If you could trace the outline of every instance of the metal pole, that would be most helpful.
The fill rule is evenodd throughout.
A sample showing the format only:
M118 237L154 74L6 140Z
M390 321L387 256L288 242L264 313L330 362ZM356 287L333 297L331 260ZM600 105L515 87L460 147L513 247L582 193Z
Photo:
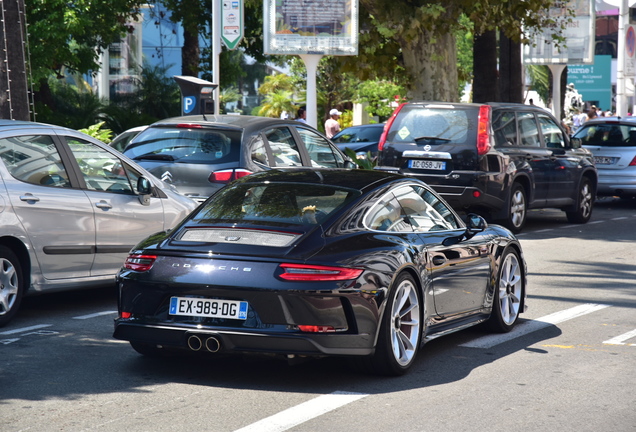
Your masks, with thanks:
M561 112L561 77L565 68L566 68L566 64L550 64L549 68L552 74L552 107L553 115L561 122L563 118Z
M622 117L626 116L628 112L627 105L628 104L627 100L625 80L625 76L626 40L627 28L629 21L629 11L628 0L622 0L620 3L619 13L617 59L616 104L616 115Z
M215 115L220 114L220 81L219 62L219 58L221 51L221 21L220 17L221 15L220 0L212 0L212 17L211 21L212 25L212 61L213 77L212 82L218 86L213 90L214 100L214 111Z

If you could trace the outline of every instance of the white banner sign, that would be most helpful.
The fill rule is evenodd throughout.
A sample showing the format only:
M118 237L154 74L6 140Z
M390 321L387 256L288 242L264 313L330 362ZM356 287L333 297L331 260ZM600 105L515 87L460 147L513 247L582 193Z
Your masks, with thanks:
M264 50L266 54L285 54L358 55L358 0L265 0L264 6L264 33L265 45Z

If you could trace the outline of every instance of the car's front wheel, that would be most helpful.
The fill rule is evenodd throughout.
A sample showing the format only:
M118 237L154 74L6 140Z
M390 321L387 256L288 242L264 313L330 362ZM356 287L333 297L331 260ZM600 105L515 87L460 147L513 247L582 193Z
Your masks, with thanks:
M8 248L4 246L0 246L0 327L6 325L16 314L21 302L25 287L20 262L15 254Z
M389 292L385 311L383 315L375 353L369 360L372 372L383 375L396 376L405 374L413 364L420 346L422 333L422 311L421 298L418 286L412 276L407 273L402 273L396 280Z
M505 251L500 260L496 287L493 302L491 315L487 323L492 330L498 332L508 332L513 328L517 321L521 312L524 293L524 272L519 254L513 249L509 249Z
M590 220L592 213L594 198L594 192L590 180L587 178L582 178L577 197L576 208L575 210L566 212L567 219L571 223L583 224L588 222Z

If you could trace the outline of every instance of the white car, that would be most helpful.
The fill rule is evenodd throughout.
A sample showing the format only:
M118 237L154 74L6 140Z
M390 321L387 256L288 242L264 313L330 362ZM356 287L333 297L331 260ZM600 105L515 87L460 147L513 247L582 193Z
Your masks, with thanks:
M630 117L602 117L588 121L581 126L574 135L573 140L577 141L582 147L592 152L599 177L597 193L598 196L617 196L623 198L636 198L636 118Z
M180 194L170 185L165 184L132 161L101 142L79 132L61 127L31 122L0 120L0 326L7 324L15 315L24 295L114 284L115 275L122 265L129 251L139 241L154 233L171 229L197 206L194 201Z

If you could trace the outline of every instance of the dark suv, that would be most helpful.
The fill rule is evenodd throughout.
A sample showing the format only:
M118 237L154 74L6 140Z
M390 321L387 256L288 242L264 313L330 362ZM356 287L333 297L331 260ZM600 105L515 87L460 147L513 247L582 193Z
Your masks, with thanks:
M491 220L500 221L514 232L519 232L524 225L528 208L562 208L571 223L585 223L590 219L597 185L597 174L591 152L574 145L554 117L544 109L521 104L492 103L480 104L430 102L409 102L398 107L387 124L379 143L378 166L395 168L405 175L417 177L427 182L458 211L470 211L482 214Z

